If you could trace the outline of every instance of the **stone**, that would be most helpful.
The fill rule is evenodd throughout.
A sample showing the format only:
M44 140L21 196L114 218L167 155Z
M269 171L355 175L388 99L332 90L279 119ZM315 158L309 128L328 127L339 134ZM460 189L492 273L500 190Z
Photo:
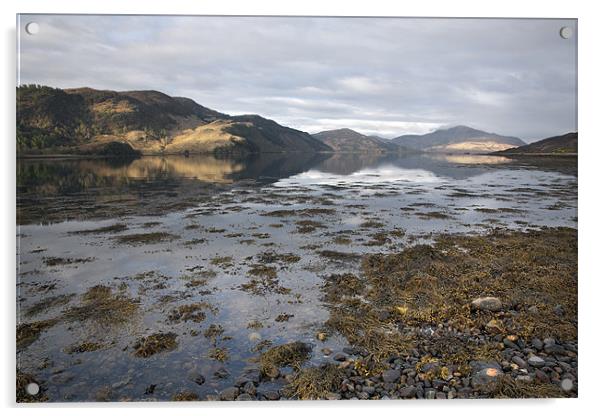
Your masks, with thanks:
M324 332L319 332L316 334L316 338L320 341L324 342L328 337L328 335Z
M512 357L512 361L516 364L521 368L527 368L527 362L526 362L520 357L516 355Z
M347 355L341 352L336 352L333 357L332 356L333 360L341 362L344 361L346 361L347 357Z
M253 397L250 395L246 393L242 393L244 394L240 394L236 399L236 401L249 401L253 400Z
M237 387L230 387L221 391L219 395L220 395L220 399L226 401L232 401L236 400L239 395L240 391Z
M438 392L437 394L436 392L436 399L440 399L439 400L443 399L447 399L447 395L446 394L442 392Z
M407 386L400 389L399 392L400 397L405 398L411 398L415 396L417 390L415 386Z
M482 297L476 299L472 301L471 305L473 309L488 311L493 312L497 312L502 310L502 303L500 299L495 297Z
M248 336L249 341L254 342L260 341L261 339L261 335L257 332L251 332Z
M544 351L548 354L553 354L562 355L566 353L566 351L561 345L557 344L546 344L544 347Z
M542 350L542 349L544 346L542 341L538 338L534 338L531 343L534 349L535 348L537 350Z
M497 381L502 373L499 368L491 367L487 367L480 370L473 374L471 382L472 387L477 390L484 391L489 391L493 389Z
M260 370L257 368L248 368L244 371L243 376L245 377L249 380L255 382L253 383L257 384L260 382L261 374Z
M387 383L396 383L399 379L401 374L400 370L393 369L391 370L387 370L383 372L382 377L384 382Z
M253 396L256 394L257 390L253 382L252 381L248 381L244 386L242 389L244 393L246 393Z
M251 382L251 379L243 375L244 376L240 376L235 379L234 384L237 387L241 387L248 383L249 382Z
M424 394L424 398L427 399L432 400L436 398L436 391L433 389L427 389Z
M530 356L527 361L529 365L534 366L532 367L540 368L545 366L545 360L538 356L534 355Z
M201 385L205 383L205 378L203 375L199 374L195 374L192 379L196 384Z
M339 400L341 399L341 395L338 393L336 393L330 392L326 394L325 397L328 400Z
M545 338L543 341L544 345L552 345L556 343L555 339L553 338Z
M503 323L499 320L495 319L492 319L487 323L485 327L488 332L492 334L500 334L504 332L504 327Z
M326 356L327 356L331 355L333 351L329 348L326 348L326 347L322 349L322 353Z
M274 401L280 399L280 395L278 391L272 390L267 391L263 392L263 396L264 396L266 400Z
M520 375L516 377L516 379L517 381L525 383L529 383L533 382L533 377L529 375Z
M560 386L563 391L568 392L572 391L574 387L573 381L570 379L566 378L561 381Z

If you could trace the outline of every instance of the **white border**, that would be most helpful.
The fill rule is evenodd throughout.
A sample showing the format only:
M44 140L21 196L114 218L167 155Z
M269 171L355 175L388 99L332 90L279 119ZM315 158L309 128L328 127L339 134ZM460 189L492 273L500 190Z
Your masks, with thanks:
M1 153L3 157L0 174L2 189L2 259L3 273L2 366L0 385L1 402L10 412L23 411L27 413L42 412L46 414L80 414L84 411L93 415L124 414L142 406L149 415L159 415L170 410L190 414L223 412L235 414L303 414L326 411L349 414L414 412L421 414L439 413L449 415L481 412L488 415L521 415L525 413L568 414L591 414L602 389L602 364L600 348L600 306L596 302L601 293L600 252L599 190L602 135L600 111L600 75L602 71L600 48L602 17L596 7L596 2L556 1L528 2L524 0L507 0L494 2L470 0L428 0L401 2L378 0L365 1L345 0L239 0L201 1L170 0L166 1L82 0L5 0L0 2L2 27L2 97L0 101L1 125L3 129ZM186 404L98 404L74 405L18 406L14 405L15 315L15 118L16 47L15 22L17 12L25 13L187 14L288 15L482 17L516 17L579 18L579 131L580 135L579 178L579 356L580 360L579 398L572 400L553 400L402 402L375 403L367 402L256 403Z

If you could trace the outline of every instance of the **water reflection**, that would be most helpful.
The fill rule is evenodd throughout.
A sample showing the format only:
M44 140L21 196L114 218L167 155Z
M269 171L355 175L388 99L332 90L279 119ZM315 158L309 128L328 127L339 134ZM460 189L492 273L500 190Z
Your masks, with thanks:
M356 182L385 182L403 181L433 183L441 178L460 180L483 174L493 169L520 168L559 171L576 175L575 159L562 161L521 159L515 160L504 157L469 155L437 155L425 154L401 156L389 154L313 154L297 153L255 155L245 158L218 158L210 156L192 156L145 157L133 160L105 159L19 160L17 166L17 215L19 223L48 222L99 217L104 218L126 215L158 215L167 211L183 209L204 200L219 191L234 186L261 186L288 178L301 183Z

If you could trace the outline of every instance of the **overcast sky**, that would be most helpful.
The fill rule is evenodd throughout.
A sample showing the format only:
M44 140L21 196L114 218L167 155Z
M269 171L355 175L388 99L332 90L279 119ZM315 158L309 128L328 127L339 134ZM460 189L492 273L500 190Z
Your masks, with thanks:
M408 133L425 133L442 126L462 124L500 134L517 136L530 141L576 130L576 36L566 40L559 36L560 27L569 26L576 32L576 22L572 20L497 20L446 19L194 17L88 16L42 16L24 15L20 23L20 82L43 84L62 88L86 86L114 90L153 89L172 95L189 97L203 105L228 114L256 113L288 126L313 133L327 129L346 127L365 133L393 137ZM38 22L40 31L35 35L25 34L24 27L30 21Z

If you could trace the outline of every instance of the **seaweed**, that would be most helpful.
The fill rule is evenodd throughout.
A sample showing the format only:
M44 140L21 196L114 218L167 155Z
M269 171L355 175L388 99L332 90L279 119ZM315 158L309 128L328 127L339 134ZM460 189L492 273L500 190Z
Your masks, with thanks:
M171 332L169 333L156 333L140 339L133 345L135 355L139 357L146 358L158 353L167 351L171 351L177 348L177 335Z

